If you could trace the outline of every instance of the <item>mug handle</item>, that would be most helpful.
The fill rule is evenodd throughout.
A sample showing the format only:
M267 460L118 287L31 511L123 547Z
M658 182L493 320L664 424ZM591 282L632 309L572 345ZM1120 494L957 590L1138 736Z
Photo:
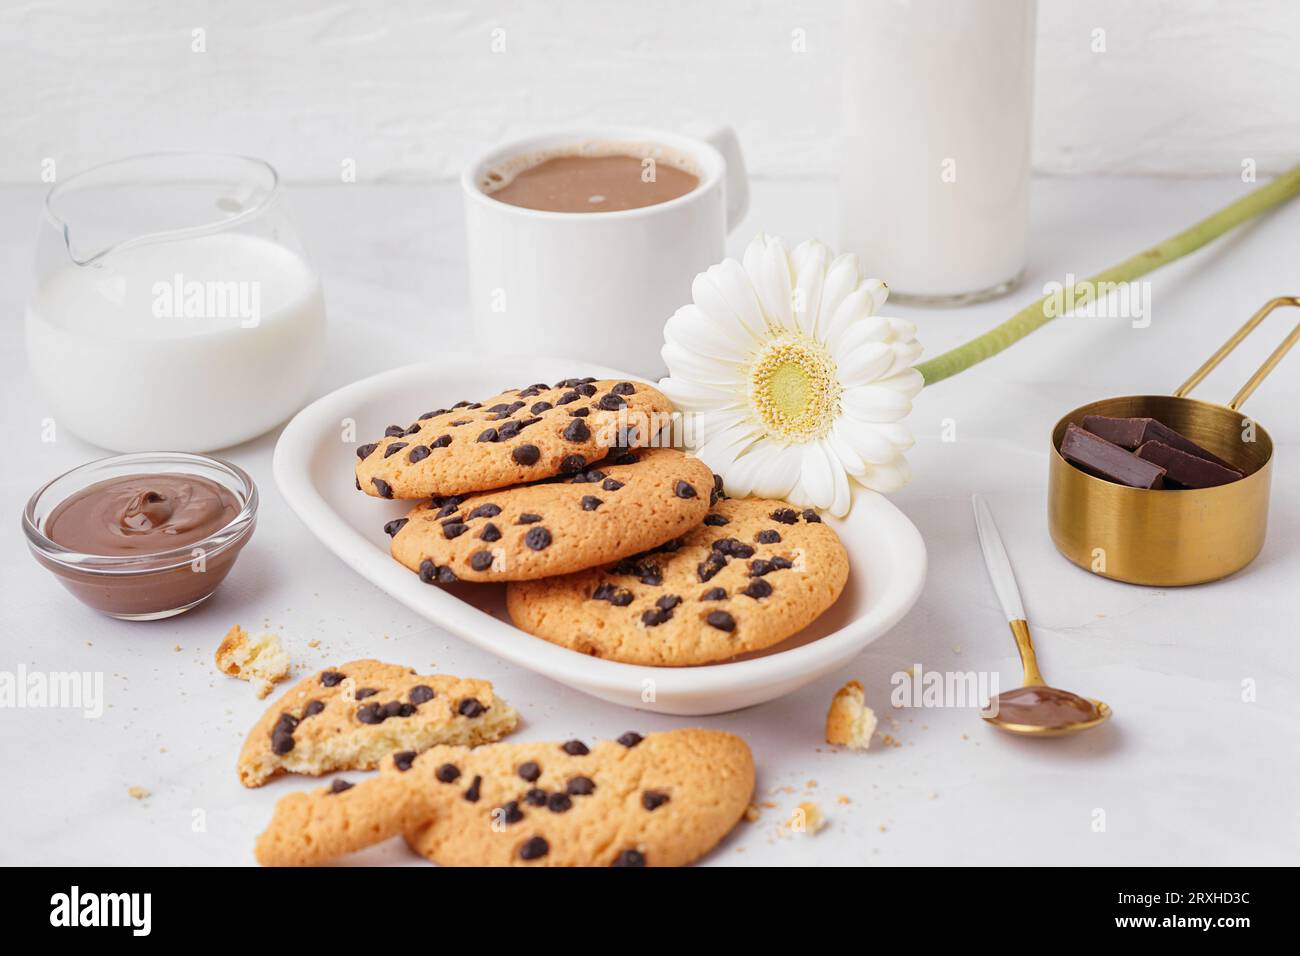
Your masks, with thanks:
M749 182L744 157L735 131L728 125L698 126L686 132L709 143L721 153L726 163L725 187L727 204L726 215L726 227L728 232L733 231L748 212L750 195Z

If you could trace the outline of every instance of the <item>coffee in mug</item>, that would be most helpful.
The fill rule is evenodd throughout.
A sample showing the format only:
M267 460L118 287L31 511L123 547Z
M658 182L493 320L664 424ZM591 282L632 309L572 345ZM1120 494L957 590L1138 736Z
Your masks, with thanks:
M699 185L702 172L687 159L661 147L630 144L600 143L587 144L580 149L527 154L515 157L484 175L481 189L495 200L528 209L572 213L593 213L634 209L661 204L688 194Z

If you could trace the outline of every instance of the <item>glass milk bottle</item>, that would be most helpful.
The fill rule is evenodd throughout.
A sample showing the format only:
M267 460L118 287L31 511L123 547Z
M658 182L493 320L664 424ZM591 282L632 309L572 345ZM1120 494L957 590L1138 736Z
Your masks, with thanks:
M1036 0L845 0L842 44L844 61L841 191L841 249L859 254L867 271L885 281L896 299L927 304L963 304L1000 296L1016 286L1025 266L1030 166Z
M219 154L165 153L123 159L90 169L55 186L46 199L36 250L35 285L28 299L25 324L28 363L56 425L91 443L114 451L207 451L233 445L263 434L299 410L311 394L323 363L326 329L321 284L304 254L283 203L276 170L260 160Z

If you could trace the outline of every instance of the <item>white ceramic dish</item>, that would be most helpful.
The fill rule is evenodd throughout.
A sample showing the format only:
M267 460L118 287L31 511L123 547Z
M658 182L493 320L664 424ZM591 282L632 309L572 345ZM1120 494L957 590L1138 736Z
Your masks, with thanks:
M843 539L851 560L850 580L836 605L805 631L768 650L725 663L691 668L638 667L585 656L534 637L508 624L502 586L462 584L445 589L427 585L391 558L383 523L408 511L409 503L383 501L357 493L354 486L354 445L382 434L386 425L413 420L420 412L465 398L474 400L506 388L582 375L636 379L620 371L553 358L491 358L468 353L449 353L434 361L395 369L352 384L318 400L298 414L283 431L274 454L274 475L281 493L305 524L329 549L374 584L433 623L505 659L585 693L626 706L672 714L697 715L731 711L783 696L843 665L899 621L917 601L925 579L926 551L917 528L884 497L860 489L848 519L826 519ZM355 420L357 442L340 441L341 421Z

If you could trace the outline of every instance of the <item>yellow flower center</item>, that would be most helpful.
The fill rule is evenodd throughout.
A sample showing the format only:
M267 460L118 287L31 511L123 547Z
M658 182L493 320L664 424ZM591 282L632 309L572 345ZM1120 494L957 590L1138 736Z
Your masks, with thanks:
M820 343L808 338L785 334L768 342L756 358L750 373L750 398L756 413L769 432L769 436L799 443L822 437L831 429L838 414L841 389L833 359Z

